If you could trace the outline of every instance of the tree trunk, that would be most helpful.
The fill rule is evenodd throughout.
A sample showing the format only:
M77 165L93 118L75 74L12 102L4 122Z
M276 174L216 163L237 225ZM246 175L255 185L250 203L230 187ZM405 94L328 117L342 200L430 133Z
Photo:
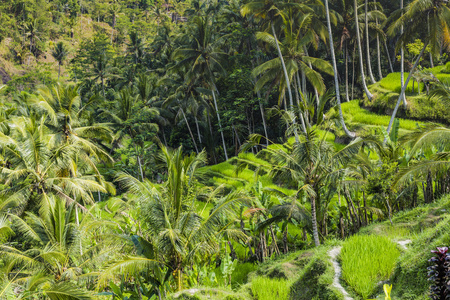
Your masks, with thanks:
M386 40L384 40L384 44L386 53L388 60L391 72L392 73L394 72L392 63L388 47L387 48L387 44Z
M342 126L347 136L351 137L349 138L354 138L355 134L347 129L343 116L341 105L339 86L338 75L335 55L332 34L331 29L330 14L328 4L328 0L325 0L326 16L328 33L329 37L330 49L332 60L334 75L335 86L336 96L336 102L338 107L339 115L339 119Z
M220 132L223 144L223 148L226 161L228 158L226 146L224 138L223 131L221 123L220 115L219 114L218 107L217 103L214 88L215 90L215 86L213 83L212 93L215 107L216 113L218 119L219 129L220 127Z
M383 79L382 71L381 60L380 40L378 32L377 31L376 38L377 56L378 69L379 77L380 80ZM376 18L376 26L378 29L378 18Z
M348 48L347 39L344 43L345 62L345 81L346 97L346 101L348 102L350 101L349 96L349 91L348 74Z
M342 213L340 209L339 210L339 221L341 233L341 238L344 239L345 235L344 225ZM341 202L340 187L338 187L338 199L339 209L341 206Z
M387 130L387 134L389 134L393 124L396 114L405 92L407 86L411 78L413 73L417 67L418 64L427 46L429 41L427 41L424 45L411 70L410 71L405 83L402 87L401 92L391 117Z
M320 245L320 242L318 234L317 218L316 213L316 206L315 199L313 196L311 199L311 206L312 224L313 236L314 242L316 247ZM327 0L326 1L327 3Z
M284 254L287 254L289 250L288 247L288 225L287 223L284 231L283 234L283 250Z
M61 64L59 61L58 66L58 81L60 78Z
M401 63L401 86L403 89L404 81L404 54L403 43L401 46L400 52L401 60L400 65ZM406 109L407 107L406 97L403 93L403 97L402 99L404 108ZM400 0L400 9L403 10L403 0ZM403 26L402 24L400 34L403 34ZM402 11L402 15L403 17L403 13ZM410 74L412 73L411 71Z
M365 28L366 42L366 46L367 64L368 74L372 84L373 84L376 82L373 75L371 66L370 47L369 33L368 26L368 0L365 0Z
M105 98L105 91L104 84L104 80L103 76L101 76L101 80L102 90L103 97Z
M198 151L197 145L189 124L183 109L182 108L180 109L181 111L186 124L192 140L197 154L199 154L199 149Z
M365 224L368 225L367 207L366 196L365 197L365 193L363 190L363 198L365 217Z
M267 126L265 118L264 108L262 103L261 100L262 100L261 96L260 91L257 91L257 94L259 105L260 110L263 123L263 126L266 139L266 146L270 145L269 144L269 139L267 130Z
M289 77L287 71L285 64L284 59L281 52L273 23L272 21L271 24L272 31L275 41L278 54L281 61L282 66L284 74L290 102L290 108L293 109L294 107L293 99L292 94ZM306 127L303 118L302 114L300 114L301 120L302 130L303 128L304 133L306 133ZM299 140L297 130L295 127L294 130L296 141L298 144ZM295 117L293 121L294 126L296 124Z
M357 12L358 7L357 0L354 0L355 19L357 40L359 55L360 66L361 72L361 78L363 87L369 101L372 100L373 96L369 90L366 84L364 72L363 56L361 40L359 27L358 16L358 10Z
M201 147L202 142L201 135L198 122L197 116L194 116L195 120L196 127L199 140L200 145Z
M354 92L355 76L355 60L356 54L356 50L355 46L353 50L352 63L352 95L351 99L353 102L354 98Z

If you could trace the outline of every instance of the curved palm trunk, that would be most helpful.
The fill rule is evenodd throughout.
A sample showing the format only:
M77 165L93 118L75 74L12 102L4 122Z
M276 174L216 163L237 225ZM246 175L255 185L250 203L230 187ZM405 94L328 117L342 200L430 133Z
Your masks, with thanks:
M368 74L372 84L373 84L376 82L373 75L371 66L370 47L369 33L368 26L368 0L365 0L365 28L366 42L366 46L367 64Z
M361 71L361 75L362 83L365 93L370 101L373 97L366 84L364 72L363 56L361 40L359 27L358 16L357 7L358 9L357 0L354 0L355 19L357 40L359 56L360 65Z
M218 118L218 122L220 130L220 132L223 144L223 148L226 161L227 159L228 161L228 154L227 156L226 146L223 133L220 116L219 114L218 107L217 103L214 88L215 90L215 85L213 84L212 92L213 98L214 103L217 117Z
M426 48L429 42L428 40L424 45L412 68L410 71L405 83L402 87L401 92L391 117L387 130L387 134L389 134L392 128L393 123L400 104L404 95L407 86L411 78L413 73L417 67L418 64L423 55ZM386 138L385 141L386 143Z
M404 81L404 54L403 43L401 46L400 52L401 60L400 65L401 63L401 86L403 89ZM407 106L406 98L404 94L403 97L403 105L405 109ZM403 0L400 0L400 9L402 10L403 8ZM402 24L400 34L403 34L403 26ZM402 16L403 16L403 12L402 11Z
M329 37L330 49L332 60L334 75L335 86L336 96L336 100L339 112L339 119L342 126L347 136L354 138L355 134L347 129L343 116L341 105L339 86L338 75L335 54L334 50L333 39L331 29L330 15L329 13L328 0L325 0L326 16L328 33Z
M199 153L197 145L189 124L183 109L182 108L180 109L181 111L186 124L192 140L197 154Z
M379 78L380 80L383 79L381 63L381 56L380 51L381 53L380 46L380 40L378 32L376 35L376 40L377 54L377 58L378 68ZM376 25L378 29L378 18L376 18ZM377 11L377 8L376 9Z
M348 102L350 101L349 96L349 90L348 73L348 48L347 41L345 41L344 44L345 62L345 83L346 101Z
M283 71L285 76L286 84L288 91L291 109L293 109L294 105L293 100L289 77L287 71L283 57L279 46L278 41L273 23L272 21L271 23L271 27L273 35L275 40L276 46L280 60L281 60ZM306 128L304 120L302 114L300 114L301 123L304 133L307 133ZM298 134L296 128L294 128L295 138L296 138L296 142L299 142ZM296 124L295 118L292 123Z

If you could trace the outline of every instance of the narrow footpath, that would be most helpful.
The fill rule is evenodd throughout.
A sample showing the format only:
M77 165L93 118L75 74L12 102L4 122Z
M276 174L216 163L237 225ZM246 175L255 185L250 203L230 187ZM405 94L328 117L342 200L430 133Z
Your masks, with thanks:
M331 262L333 266L335 273L333 281L333 287L337 288L343 295L344 296L344 300L353 300L353 299L348 293L342 285L340 284L341 268L337 260L337 258L339 255L341 251L341 246L337 247L335 247L331 249L328 253L329 257L331 258ZM397 241L398 245L405 250L407 250L407 245L413 241L409 240L405 240Z
M340 283L339 279L341 274L341 268L338 262L337 261L337 257L339 256L342 247L338 246L340 247L335 247L331 249L328 253L331 259L331 262L334 268L335 273L333 281L333 287L337 288L343 295L344 296L344 300L353 300L344 288Z

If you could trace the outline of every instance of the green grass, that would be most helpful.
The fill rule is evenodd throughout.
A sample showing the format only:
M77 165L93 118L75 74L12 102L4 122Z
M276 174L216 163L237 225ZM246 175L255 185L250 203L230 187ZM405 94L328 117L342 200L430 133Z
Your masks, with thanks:
M358 100L353 100L342 104L342 108L344 116L347 122L363 124L369 125L384 126L386 129L390 120L390 116L383 115L379 115L368 111L360 107ZM407 130L415 130L419 122L411 120L400 119L400 128Z
M283 279L272 278L262 277L255 277L251 282L251 287L252 293L256 299L261 300L289 300L289 295L291 283L290 281Z
M381 87L400 94L401 88L400 84L401 80L401 73L399 72L395 72L389 74L385 77L379 82ZM407 93L412 92L413 82L411 79L407 87L406 91ZM404 76L405 82L409 73L405 72ZM415 90L416 92L417 90L417 83L414 84ZM420 85L421 87L421 92L423 89L424 84L423 86L422 82Z
M356 293L366 299L373 294L377 287L378 282L388 279L391 275L394 269L395 263L400 254L396 244L386 237L370 235L366 236L357 235L350 238L344 244L340 255L342 268L342 277Z

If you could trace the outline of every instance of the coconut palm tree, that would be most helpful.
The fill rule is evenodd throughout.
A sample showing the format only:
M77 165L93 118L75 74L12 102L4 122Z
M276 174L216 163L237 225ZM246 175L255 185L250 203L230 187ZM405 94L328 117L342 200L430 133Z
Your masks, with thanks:
M25 217L21 218L12 214L8 216L15 225L16 234L21 236L28 243L25 249L16 248L7 244L0 246L0 253L6 266L5 270L8 278L0 288L0 297L8 299L8 294L14 289L15 299L41 295L55 300L64 299L75 299L82 300L93 299L93 293L81 287L74 284L75 281L84 282L83 277L90 270L100 268L111 255L119 249L110 246L97 238L97 242L93 244L84 238L91 237L93 227L100 229L88 213L80 218L76 206L72 204L67 206L64 200L58 197L48 197L43 201L38 214L27 212Z
M202 83L206 88L210 90L212 95L222 141L225 159L228 160L228 156L221 121L216 94L218 91L215 82L214 71L222 75L225 71L221 63L226 56L226 53L222 52L219 47L224 40L216 37L212 29L212 19L208 16L195 16L192 21L193 26L191 31L187 34L188 44L180 47L174 51L172 56L177 62L172 71L185 71L185 77L188 84L192 84L196 82Z
M402 168L396 178L394 183L396 187L399 187L406 184L410 180L418 181L423 180L431 173L435 174L439 172L448 173L450 166L450 149L448 146L450 143L450 129L442 126L434 125L430 125L422 129L418 130L403 137L404 143L410 147L409 155L412 156L419 152L424 153L429 151L433 147L438 149L437 153L431 154L428 159L422 160L415 164Z
M250 14L269 22L269 26L272 32L272 34L275 44L284 75L290 103L290 107L293 108L294 106L293 95L291 89L291 85L285 62L280 48L277 35L275 29L274 22L280 11L283 7L284 2L269 0L255 0L257 1L250 2L246 4L241 8L241 12L244 16ZM303 4L297 4L295 9L301 10L305 12L313 12L312 9ZM306 126L303 119L303 115L300 113L300 117L302 128L304 133L306 133ZM296 140L298 140L297 132L296 135Z
M67 56L68 53L66 48L63 43L64 42L58 42L55 46L51 53L52 55L58 63L58 79L60 78L61 64L62 66L63 62Z
M111 139L111 130L104 124L93 124L87 125L82 115L86 108L96 100L95 96L82 106L78 85L63 85L59 83L51 87L44 87L38 90L38 96L28 98L27 103L33 111L38 114L48 116L45 120L45 124L52 132L52 137L50 141L50 147L66 144L70 144L77 145L85 151L89 156L108 161L112 160L106 152L92 140L96 140L109 142ZM91 163L93 167L96 165Z
M34 210L50 197L59 196L70 204L74 203L80 208L84 210L84 206L78 203L93 203L91 191L109 192L114 193L113 188L105 182L100 174L90 175L83 174L81 170L96 171L94 158L88 158L87 153L79 143L65 143L52 147L52 140L54 136L45 125L45 115L39 119L32 117L17 117L11 121L14 129L8 136L0 132L0 146L3 152L3 158L6 162L1 168L1 176L4 180L5 187L1 193L3 197L0 208L4 209L8 208L19 214L26 210Z
M310 200L311 208L311 223L313 240L316 246L320 245L318 225L317 213L323 203L321 201L322 186L327 185L328 180L336 181L335 177L339 174L342 164L350 160L353 154L358 152L362 143L362 139L358 138L341 150L337 152L334 147L325 141L323 136L321 139L314 130L308 130L308 137L302 137L300 143L296 143L287 149L273 149L267 148L262 150L258 155L262 156L267 155L271 164L268 169L269 175L279 181L296 188L299 194L304 194ZM242 148L245 149L259 143L261 136L255 135L251 136L249 142Z
M325 4L327 24L329 40L333 67L336 95L336 102L338 107L340 123L343 128L345 132L349 137L354 138L355 134L352 132L350 132L346 126L343 116L341 105L338 76L337 69L336 61L333 42L333 38L331 28L330 13L328 5L328 0L325 0Z
M364 73L363 54L362 50L361 37L360 38L361 33L359 27L359 22L357 21L355 22L356 26L356 33L357 41L359 56L360 67L362 84L366 95L369 101L372 100L373 96L369 90L367 86ZM354 0L354 6L355 20L359 20L358 15L358 1Z
M111 142L111 148L110 152L113 152L120 144L125 136L129 136L134 144L139 171L142 181L144 178L144 174L142 166L141 158L138 153L136 144L134 138L140 133L146 131L158 131L158 126L154 123L150 122L150 119L143 122L137 118L139 110L146 112L150 116L156 116L160 113L156 109L147 107L146 106L142 107L142 102L138 101L142 94L136 93L130 88L124 88L117 93L116 96L117 103L116 110L102 109L100 111L100 116L105 117L111 121L107 125L112 128L115 132Z
M146 233L144 238L153 250L152 261L162 263L169 268L168 274L174 274L176 285L178 290L182 288L182 281L183 268L193 262L207 259L218 250L218 243L225 230L229 236L244 239L245 237L240 230L231 230L228 226L234 218L242 200L239 194L233 193L223 197L217 197L220 190L208 191L207 202L215 205L206 218L202 216L202 210L196 210L195 200L203 191L197 187L195 178L198 168L207 161L205 152L188 156L184 155L181 147L175 150L171 150L161 145L161 151L159 158L167 168L168 179L163 185L159 186L147 180L142 182L124 173L120 174L117 180L120 185L127 189L129 193L136 195L145 209L142 209L142 217L146 225ZM142 265L126 260L115 263L113 269L106 270L100 281L104 282L119 269L126 273L145 269L150 264L150 260L141 258Z
M428 45L430 45L432 54L438 54L442 45L449 47L450 33L450 10L447 0L413 0L406 8L404 12L396 21L392 23L388 30L388 34L392 36L400 32L400 35L397 44L397 49L406 44L418 32L423 32L424 38L424 45L413 66L410 71L405 83L402 87L398 100L394 108L387 130L388 134L391 130L397 111L402 100L409 82L419 63ZM423 31L424 23L429 25L425 26L427 30Z

